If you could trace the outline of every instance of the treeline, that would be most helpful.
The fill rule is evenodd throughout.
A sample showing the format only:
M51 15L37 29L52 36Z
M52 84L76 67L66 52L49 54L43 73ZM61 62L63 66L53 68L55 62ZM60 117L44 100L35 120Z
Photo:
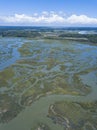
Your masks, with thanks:
M10 30L6 31L7 30L4 31L0 31L0 35L3 37L30 37L28 38L40 37L41 35L41 33L36 31L31 31L27 30L29 31L25 30Z
M53 39L57 39L55 40L59 39L59 40L67 38L68 39L72 40L73 37L75 41L76 40L81 40L85 41L83 40L88 39L86 40L92 43L97 43L97 34L79 34L79 33L74 31L70 32L67 30L68 31L60 30L58 32L58 30L50 28L49 29L47 28L40 28L36 29L38 28L32 29L27 29L21 28L23 29L19 28L15 29L17 30L13 30L16 28L9 29L11 28L4 28L2 29L1 27L0 32L0 36L3 37L21 37L36 38L42 38Z
M71 33L66 33L64 34L60 34L59 37L62 38L66 37L71 38L87 38L89 42L96 43L97 43L97 34L85 34Z
M88 40L93 43L97 43L97 34L91 34L87 35Z

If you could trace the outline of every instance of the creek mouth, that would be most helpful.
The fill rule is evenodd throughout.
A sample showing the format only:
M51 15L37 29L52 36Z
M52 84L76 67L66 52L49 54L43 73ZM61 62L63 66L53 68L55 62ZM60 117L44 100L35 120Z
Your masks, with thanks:
M80 107L82 114L89 112L88 111L88 103L90 103L91 108L89 108L95 112L90 114L91 120L85 119L82 117L77 117L76 115L76 120L81 118L85 123L81 123L85 125L83 125L82 129L85 130L90 127L90 128L95 130L96 128L94 118L96 121L97 117L96 118L97 111L93 104L96 104L97 96L97 46L87 45L89 44L84 44L80 42L63 40L42 40L44 39L36 40L32 40L17 38L0 38L0 45L2 48L2 52L0 55L2 58L0 62L0 124L0 129L5 130L11 130L15 129L22 130L20 129L27 130L41 129L54 130L61 130L66 129L71 130L75 129L76 130L80 130L81 126L75 126L74 124L69 127L69 124L64 127L64 121L62 124L63 118L57 117L54 113L55 110L49 113L51 111L50 106L53 105L57 110L57 108L65 103L67 104L67 108L71 106L66 102L69 102L72 106L70 107L76 108L74 110L78 109L74 103L85 104L87 109L83 110L84 109ZM59 116L62 112L61 108L59 107ZM69 109L66 109L63 111L68 113ZM53 117L56 121L54 123L51 117ZM69 118L73 115L71 114ZM7 51L3 50L6 49Z

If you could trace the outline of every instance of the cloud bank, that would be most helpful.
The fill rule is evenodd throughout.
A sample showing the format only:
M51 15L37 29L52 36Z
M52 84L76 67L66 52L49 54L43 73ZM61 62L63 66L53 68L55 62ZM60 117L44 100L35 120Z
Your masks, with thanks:
M45 11L40 14L36 13L35 13L32 15L20 14L16 14L12 16L0 16L0 23L9 24L19 24L34 25L97 25L97 18L89 17L85 15L79 15L73 14L69 16L68 16L64 13L62 12L56 13L52 11L50 12Z

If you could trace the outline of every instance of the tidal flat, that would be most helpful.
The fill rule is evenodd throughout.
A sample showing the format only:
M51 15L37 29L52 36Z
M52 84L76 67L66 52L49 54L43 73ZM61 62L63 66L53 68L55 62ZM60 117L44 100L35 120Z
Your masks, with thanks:
M97 122L97 78L97 46L82 43L78 41L42 39L38 39L18 38L0 38L0 99L0 129L3 130L35 130L93 130L97 130L96 120Z

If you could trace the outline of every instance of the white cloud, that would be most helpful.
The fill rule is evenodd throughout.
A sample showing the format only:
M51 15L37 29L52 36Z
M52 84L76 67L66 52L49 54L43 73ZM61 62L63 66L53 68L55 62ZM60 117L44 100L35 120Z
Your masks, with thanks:
M78 15L80 16L73 14L75 15L71 15L71 16L67 18L67 22L71 24L97 24L97 18L92 18L85 15Z
M68 16L64 13L62 12L57 13L53 11L47 12L48 11L43 11L41 14L35 13L31 16L23 14L16 14L12 16L0 16L0 23L4 23L7 24L9 23L18 24L16 23L21 24L29 24L27 25L31 24L29 25L37 24L35 25L39 24L38 25L44 24L48 25L49 24L53 24L57 25L55 24L62 25L97 25L97 18L92 18L85 15L78 15L74 14L70 16L66 17Z

